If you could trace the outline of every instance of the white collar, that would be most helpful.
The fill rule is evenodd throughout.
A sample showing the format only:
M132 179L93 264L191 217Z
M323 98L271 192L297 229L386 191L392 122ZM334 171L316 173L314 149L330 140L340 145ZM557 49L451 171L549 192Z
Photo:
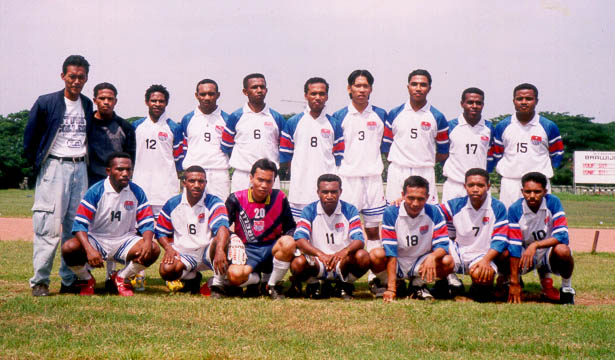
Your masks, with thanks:
M247 102L246 102L243 107L243 112L246 113L263 114L268 115L270 112L269 106L266 104L262 111L257 113L258 112L254 112L249 106Z
M323 214L328 217L330 216L325 212L321 202L319 199L317 207L317 214ZM338 200L337 206L331 216L341 214L341 200Z

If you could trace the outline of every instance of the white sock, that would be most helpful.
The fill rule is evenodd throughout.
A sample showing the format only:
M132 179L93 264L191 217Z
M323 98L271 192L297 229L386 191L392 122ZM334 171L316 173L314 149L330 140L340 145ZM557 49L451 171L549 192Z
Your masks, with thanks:
M190 280L195 278L196 276L196 271L193 271L189 272L185 270L183 270L182 274L180 278L180 279L185 280Z
M263 273L261 277L261 282L263 283L267 283L269 280L271 276L271 273Z
M283 279L286 273L290 267L290 262L280 260L274 257L273 262L273 270L271 274L270 278L267 283L270 286L274 286Z
M225 276L221 275L214 274L212 282L212 286L223 286L224 284L224 277Z
M90 273L83 264L80 266L70 266L69 268L77 275L78 279L83 280L88 280L92 278L91 274Z
M562 279L561 284L562 288L567 287L571 287L571 277L567 278L563 278L562 276Z
M132 261L127 265L120 271L119 270L118 276L125 279L131 277L135 275L146 268L144 265L136 263Z
M368 276L368 282L369 282L373 281L376 277L376 275L370 270L369 269Z
M257 284L259 283L260 279L259 275L255 273L251 273L249 276L248 280L241 284L240 283L240 287L246 287L250 285Z

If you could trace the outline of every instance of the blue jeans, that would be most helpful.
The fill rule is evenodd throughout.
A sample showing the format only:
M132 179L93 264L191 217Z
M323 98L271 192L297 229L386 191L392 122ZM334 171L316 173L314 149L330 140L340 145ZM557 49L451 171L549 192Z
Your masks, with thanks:
M75 163L47 158L44 162L38 175L36 183L34 204L32 208L33 214L34 241L33 246L33 260L34 276L29 280L31 288L40 283L49 285L49 278L56 250L61 238L61 244L73 237L72 228L75 216L79 203L87 189L87 171L85 161ZM62 259L59 272L63 285L71 285L76 278L75 274L68 268Z

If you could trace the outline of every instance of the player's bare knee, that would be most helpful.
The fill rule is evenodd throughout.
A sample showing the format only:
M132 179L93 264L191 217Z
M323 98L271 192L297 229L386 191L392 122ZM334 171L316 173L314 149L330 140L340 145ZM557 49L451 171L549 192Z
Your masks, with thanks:
M568 260L572 257L570 248L567 245L563 244L557 244L553 249L553 254L557 257L562 260Z
M176 280L180 278L182 274L182 267L179 267L175 262L171 264L161 263L160 266L159 271L161 278L167 281L172 281Z
M364 269L368 269L369 268L371 263L369 254L365 250L361 249L354 254L354 260L353 262L360 268Z
M304 256L297 256L299 257L295 257L291 263L290 269L292 274L296 275L300 274L304 272L307 264L307 262Z
M230 284L234 286L237 286L241 284L246 281L249 275L249 273L245 274L247 272L245 271L244 270L245 266L241 265L232 265L228 268L227 275Z
M447 274L447 275L453 272L455 265L454 258L450 255L445 255L442 259L441 263L442 265L441 270L442 268L442 272Z
M285 261L291 261L294 255L296 247L295 241L292 237L288 236L283 236L278 239L275 245L273 251L275 257L280 260Z

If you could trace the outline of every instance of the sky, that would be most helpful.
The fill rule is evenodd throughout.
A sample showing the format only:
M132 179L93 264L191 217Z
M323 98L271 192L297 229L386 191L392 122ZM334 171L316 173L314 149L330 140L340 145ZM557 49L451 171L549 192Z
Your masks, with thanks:
M2 0L0 7L0 114L4 115L30 108L39 95L59 90L64 86L60 78L62 61L70 54L82 54L92 64L84 93L91 98L93 86L104 81L113 83L118 89L117 113L122 117L145 116L144 92L152 84L163 84L171 93L167 114L176 121L196 107L195 84L204 77L218 81L221 90L220 107L229 113L242 106L246 99L242 92L242 78L249 73L260 72L266 76L268 88L267 104L282 113L300 112L305 108L303 84L309 77L322 76L330 83L327 111L331 113L348 104L347 77L354 69L368 69L375 77L371 103L388 110L408 100L407 75L413 69L427 69L434 79L428 100L450 120L460 114L460 94L466 87L477 86L486 92L483 116L489 118L513 112L512 91L517 84L529 81L539 88L538 110L584 114L602 123L615 121L615 101L610 100L615 91L615 24L612 20L615 2L607 0L597 1L536 0L394 1L303 1L283 0L261 1L122 1L34 1Z

